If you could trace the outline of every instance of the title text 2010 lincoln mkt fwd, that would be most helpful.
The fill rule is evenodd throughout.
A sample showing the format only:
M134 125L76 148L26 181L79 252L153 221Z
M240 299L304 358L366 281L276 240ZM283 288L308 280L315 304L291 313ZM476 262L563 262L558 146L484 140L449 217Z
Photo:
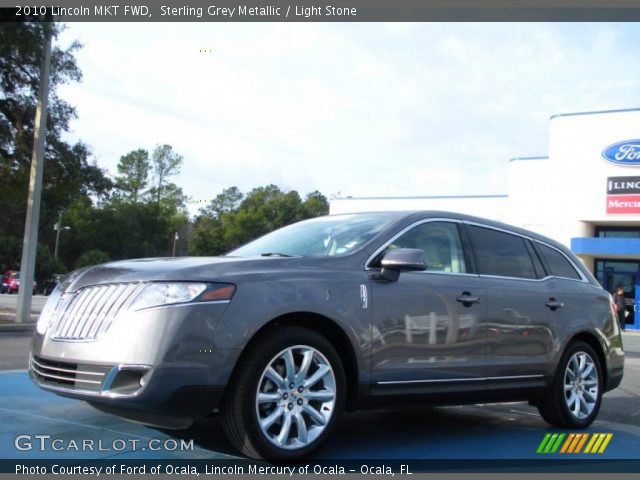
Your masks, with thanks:
M526 400L537 406L544 420L555 426L570 429L588 427L597 416L604 393L621 384L624 357L620 331L609 295L571 252L557 242L528 231L487 220L444 212L382 212L320 217L284 227L220 257L148 259L114 262L70 273L51 296L38 321L30 361L30 376L44 389L86 401L101 410L152 425L184 429L196 418L219 410L224 431L234 446L251 458L291 459L309 454L329 436L343 412L376 405L449 404Z

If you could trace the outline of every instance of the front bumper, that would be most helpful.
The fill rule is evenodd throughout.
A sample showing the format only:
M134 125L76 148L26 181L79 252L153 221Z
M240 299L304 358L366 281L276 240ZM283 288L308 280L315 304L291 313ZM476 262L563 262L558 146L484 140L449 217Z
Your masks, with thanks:
M174 428L188 425L192 419L208 414L217 407L239 354L239 350L218 348L214 340L214 331L227 306L226 301L174 305L118 314L109 327L94 338L86 339L61 339L55 324L51 325L44 335L34 334L30 362L30 375L34 382L44 389L69 397L85 400L103 410L146 423Z

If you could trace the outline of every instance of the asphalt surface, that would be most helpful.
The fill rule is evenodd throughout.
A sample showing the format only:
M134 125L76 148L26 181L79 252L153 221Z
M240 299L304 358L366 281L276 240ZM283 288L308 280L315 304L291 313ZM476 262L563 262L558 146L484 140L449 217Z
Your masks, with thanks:
M0 333L0 384L0 458L29 459L48 458L99 459L223 459L239 455L225 439L217 417L203 419L186 431L165 431L132 423L95 410L86 403L57 396L39 389L29 381L26 370L30 338L28 333L6 333ZM525 403L498 404L427 408L411 408L389 411L369 411L345 415L329 441L316 454L317 459L444 459L476 460L496 459L505 460L540 459L536 451L546 432L561 432L549 427L538 415L536 409ZM640 460L640 333L624 333L626 355L625 377L619 388L605 395L599 416L587 433L613 432L613 438L604 453L596 456L597 460L626 459ZM16 435L48 434L65 442L90 440L108 447L121 440L138 442L135 446L128 443L126 448L85 451L70 450L54 451L49 447L41 451L37 447L23 451L15 448ZM173 448L150 449L149 440L155 440L155 448L167 441L170 447L181 440L193 441L193 449L186 451Z

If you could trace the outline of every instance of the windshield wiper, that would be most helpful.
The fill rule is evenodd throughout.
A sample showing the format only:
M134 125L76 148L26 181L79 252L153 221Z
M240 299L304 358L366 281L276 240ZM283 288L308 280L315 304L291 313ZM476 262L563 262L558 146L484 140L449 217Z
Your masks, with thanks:
M259 255L266 257L292 257L292 255L276 252L270 252L268 253L262 253Z

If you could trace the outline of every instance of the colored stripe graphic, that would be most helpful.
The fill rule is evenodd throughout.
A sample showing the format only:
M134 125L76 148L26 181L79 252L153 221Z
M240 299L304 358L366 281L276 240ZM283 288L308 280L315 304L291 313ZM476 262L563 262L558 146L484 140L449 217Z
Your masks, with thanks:
M613 434L612 433L608 433L607 435L606 433L606 438L604 442L602 444L598 452L599 454L604 453L605 450L611 440L613 436Z
M547 443L551 436L551 434L547 433L544 437L537 450L536 453L540 454L541 452L542 454Z
M608 445L613 436L613 433L600 433L598 434L594 434L592 439L587 446L584 453L603 453Z
M596 433L592 434L584 433L555 434L547 433L537 448L536 453L541 454L552 454L556 453L565 454L577 454L581 453L588 454L603 454L614 435L611 433Z
M585 450L585 453L591 453L592 448L595 443L597 440L599 435L598 434L594 434L588 444Z
M567 452L569 447L573 441L576 435L575 433L571 433L567 439L560 452L561 453L565 453Z
M583 436L586 434L574 434L574 437L570 445L568 446L567 453L579 453L578 447L583 440Z
M586 441L589 437L589 434L582 434L582 437L576 447L575 453L580 453Z
M556 453L559 448L562 441L566 435L566 434L563 433L559 435L555 443L552 448L550 453Z
M536 453L556 453L560 445L566 434L562 433L563 434L546 434L539 446Z

